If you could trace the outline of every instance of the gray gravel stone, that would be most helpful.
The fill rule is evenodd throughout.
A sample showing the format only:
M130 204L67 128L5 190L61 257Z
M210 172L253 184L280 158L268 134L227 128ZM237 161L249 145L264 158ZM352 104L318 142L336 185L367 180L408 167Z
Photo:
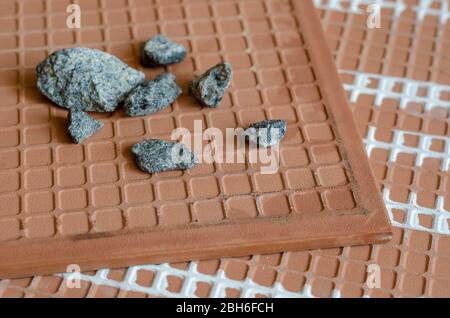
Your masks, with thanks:
M176 84L174 75L170 73L161 73L153 80L144 82L144 83L136 87L128 96L125 100L124 109L127 115L132 116L144 116L161 110L168 106L175 101L182 92L181 88Z
M132 89L144 81L144 74L130 67L115 57L107 53L94 49L80 47L58 50L36 66L37 84L38 89L47 97L58 105L68 109L78 109L87 111L108 112L114 111Z
M214 108L218 106L222 99L226 90L230 85L232 78L232 68L230 64L226 62L217 65L208 70L207 72L193 79L189 84L190 93L206 106Z
M192 168L198 161L195 155L184 145L180 143L172 141L167 141L155 139L149 139L141 141L133 146L130 151L139 167L144 171L150 173L154 173L173 170L183 170Z
M73 141L78 144L82 142L94 134L104 126L103 123L93 118L84 112L79 110L70 110L68 117L68 131Z
M173 64L180 62L187 56L187 52L184 46L180 44L176 43L172 41L164 35L156 35L151 38L142 46L141 57L141 61L144 66L161 66Z
M243 135L250 140L249 141L261 147L270 147L280 142L284 137L286 132L287 126L285 120L267 120L259 122L253 124L246 129Z

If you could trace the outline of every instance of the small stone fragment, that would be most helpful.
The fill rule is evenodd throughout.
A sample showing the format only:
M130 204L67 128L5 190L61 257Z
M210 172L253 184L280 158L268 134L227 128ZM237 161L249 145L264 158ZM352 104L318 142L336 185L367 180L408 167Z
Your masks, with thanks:
M161 66L173 64L181 62L186 56L187 52L184 46L180 44L174 42L165 36L161 35L156 35L151 38L142 46L141 59L143 65L151 67L154 66Z
M150 173L154 173L173 170L183 170L192 168L198 161L196 157L186 146L181 143L171 141L167 141L155 139L147 139L149 140L144 140L132 146L130 151L139 167L144 171Z
M253 124L248 128L244 132L244 136L250 140L253 143L261 147L270 147L278 143L282 140L285 135L287 127L285 120L267 120L259 122Z
M68 117L68 130L71 137L74 142L78 144L82 142L94 134L104 126L103 123L93 118L84 112L79 110L70 110Z
M190 93L206 106L214 108L218 106L222 99L226 90L230 85L232 78L232 68L230 64L226 62L217 65L208 70L207 72L193 79L189 84Z
M59 50L53 53L36 67L37 87L44 95L61 107L72 109L79 108L84 111L113 112L124 99L132 89L144 81L145 75L141 72L130 67L115 57L107 53L94 49L80 47Z
M153 80L144 82L144 83L136 87L128 96L125 100L124 109L127 115L132 116L144 116L161 110L173 103L182 92L181 88L176 84L174 75L170 73L162 73Z

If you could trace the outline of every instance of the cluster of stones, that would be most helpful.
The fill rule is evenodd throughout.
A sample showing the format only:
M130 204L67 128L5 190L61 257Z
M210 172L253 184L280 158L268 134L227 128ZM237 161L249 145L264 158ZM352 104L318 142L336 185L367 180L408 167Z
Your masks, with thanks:
M47 97L59 106L69 110L68 121L68 131L74 143L80 143L93 135L103 127L102 123L85 112L114 112L121 103L127 116L145 116L162 110L172 104L183 92L177 84L175 75L164 72L152 80L145 80L145 74L130 67L112 55L95 49L79 47L59 50L53 53L36 67L38 89ZM194 154L180 143L152 139L143 141L131 147L131 152L140 168L149 173L178 169L189 169L198 162ZM232 80L232 69L230 63L224 62L213 67L194 79L189 84L189 92L204 106L215 108L219 105ZM143 44L141 52L141 62L146 67L165 66L181 62L186 57L187 52L184 46L174 42L162 35L156 35ZM268 147L277 143L283 138L286 130L286 122L279 121L266 121L254 124L246 130L245 137L262 147ZM273 134L269 131L276 128L277 133Z

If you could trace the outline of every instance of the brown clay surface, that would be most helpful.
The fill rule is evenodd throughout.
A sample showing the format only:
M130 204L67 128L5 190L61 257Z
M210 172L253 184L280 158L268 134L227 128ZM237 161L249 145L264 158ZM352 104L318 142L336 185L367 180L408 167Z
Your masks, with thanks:
M164 295L169 296L214 296L243 297L268 295L282 296L289 292L288 296L399 297L450 297L449 247L450 236L436 232L435 212L439 210L435 207L430 209L419 205L416 210L427 216L409 230L407 226L415 216L410 202L402 208L393 210L394 230L394 239L384 245L377 245L265 255L166 265L135 267L119 270L109 270L86 273L80 289L68 289L63 278L55 276L40 276L17 280L5 280L0 283L0 291L3 297L140 297ZM405 139L410 148L401 148L399 159L390 160L389 156L396 148L397 142L376 145L371 156L371 163L379 185L403 195L392 198L405 202L405 187L408 194L416 192L416 187L396 177L387 183L386 168L407 167L412 176L429 173L439 176L438 181L422 183L422 187L428 194L435 193L434 200L439 197L435 188L448 189L449 172L439 167L439 162L449 156L443 150L448 141L442 138L448 134L448 114L442 110L426 111L423 103L434 99L414 97L418 105L411 108L415 115L409 122L413 126L396 126L398 130L409 132ZM364 25L365 14L348 10L344 13L328 8L325 0L325 10L319 10L330 43L339 42L334 52L336 57L342 60L348 54L359 59L377 56L379 49L388 50L393 47L384 42L366 51L366 55L358 55L358 51L343 50L347 43L355 41L355 37L337 35L336 28L347 34L353 34L354 29L367 35ZM374 79L364 97L352 103L354 116L363 133L367 132L368 125L375 126L378 131L377 138L387 140L384 135L390 136L392 129L379 127L387 122L368 115L378 111L379 105L374 99L384 92L378 85L378 73L368 71ZM443 1L432 1L424 21L416 21L412 11L419 1L408 1L408 6L399 19L415 28L433 28L441 30L432 37L441 48L447 43L438 36L450 28L450 22L439 25L431 10L439 9ZM373 33L382 34L393 41L404 35L402 28L394 28L401 23L390 14L383 28ZM380 265L382 276L381 288L369 289L366 284L368 266L374 264ZM395 100L384 101L383 111L391 110L390 115L407 114L395 104L405 99L405 95L398 95ZM425 153L419 137L415 132L420 132L436 141L432 143L434 152ZM428 86L437 86L436 75L449 70L441 62L441 67L432 69L430 74L435 80ZM425 155L423 164L411 164L411 153ZM167 283L176 280L180 284L194 286L180 291ZM343 81L348 84L359 80L354 76L342 75ZM414 54L419 48L405 45L400 49ZM418 39L413 33L407 33L410 44ZM434 57L444 57L440 51L433 49L431 53ZM424 64L411 64L407 67L427 68ZM389 60L379 57L383 64L389 64ZM360 85L356 85L348 91L355 92ZM395 90L400 92L401 84L396 84ZM431 157L442 153L440 160ZM418 184L420 177L413 177L414 182ZM350 2L340 1L345 8ZM411 79L411 74L398 80ZM441 230L449 230L448 223ZM419 121L428 125L417 125ZM395 190L399 185L402 191ZM449 211L448 205L444 211Z
M123 297L174 296L230 297L275 296L412 297L450 297L450 241L448 220L438 229L436 218L449 212L449 171L441 165L449 158L448 148L449 114L445 106L450 100L450 86L446 86L440 100L427 95L424 90L447 83L438 76L450 71L444 57L449 55L448 37L450 22L439 23L437 14L446 1L427 1L429 7L421 21L413 8L424 2L417 0L405 1L406 7L399 17L395 17L390 10L384 10L383 28L369 31L365 27L366 13L350 10L348 1L338 1L344 9L340 11L330 8L327 0L322 0L319 11L327 37L338 61L353 60L351 64L340 64L340 72L366 72L373 80L366 86L357 83L360 79L358 74L342 74L342 82L353 87L347 88L350 97L363 86L366 92L352 103L353 115L368 145L374 140L387 142L375 144L370 156L371 165L381 189L388 189L394 193L392 200L386 199L386 204L396 203L400 208L389 207L395 226L393 239L386 244L253 256L184 263L138 266L117 270L106 270L84 273L80 289L68 289L64 278L57 276L37 276L30 278L0 281L0 296L5 297ZM385 58L384 53L394 49L410 55L427 56L431 62L438 58L441 62L430 68L428 63L409 62L405 73L400 74L393 88L398 94L379 103L375 99L385 92L382 82L394 75L384 71L380 77L381 69L370 69L370 63L359 61L371 60L384 65L395 64L404 65L404 61ZM430 77L417 94L403 94L414 78L410 69L426 69ZM366 283L368 266L376 264L381 268L381 288L369 289ZM422 41L416 34L420 29L433 31L425 38L435 43L431 50L423 50L417 45L410 45ZM409 197L419 191L429 198L419 203L410 202ZM406 147L399 147L398 131L405 134ZM411 97L415 100L406 109L400 108L401 103ZM374 138L367 138L368 127L375 127L377 133ZM444 197L445 208L440 208L438 201ZM433 140L427 148L424 138ZM393 2L385 1L386 5L397 5ZM426 109L426 104L431 104L433 109ZM398 157L390 157L397 150ZM387 173L398 169L401 173ZM423 162L414 161L422 156ZM290 1L278 1L284 5ZM364 46L364 55L359 49ZM364 63L368 69L362 69Z
M448 73L444 57L450 55L448 43L449 20L440 23L437 14L445 1L427 1L423 20L418 19L415 7L425 2L415 0L405 2L407 8L396 18L390 10L383 9L383 29L368 31L365 25L366 13L349 9L349 1L339 1L344 10L336 10L328 5L328 0L323 0L318 7L326 34L337 60L353 60L350 64L340 64L341 72L367 72L373 80L365 88L365 94L352 103L353 115L367 141L368 126L376 127L376 140L387 142L377 144L370 156L371 165L381 189L392 189L394 202L407 204L397 209L390 208L395 226L393 240L386 244L253 256L184 263L138 266L117 270L107 270L85 273L80 289L68 289L64 278L57 276L37 276L30 278L0 281L1 297L99 297L210 296L246 297L270 295L277 296L409 297L450 297L450 241L448 220L438 229L436 219L449 211L448 201L443 209L436 203L448 190L450 176L448 170L440 165L450 156L446 151L449 115L444 103L450 101L450 87L446 86L441 100L429 97L422 88L418 94L407 95L403 90L415 82L411 69L426 70L428 75L426 89L447 83L438 75ZM439 58L441 62L432 67L427 63L409 62L405 73L399 74L393 89L399 94L380 103L375 101L377 97L386 92L378 75L392 76L396 74L378 69L363 69L364 60L379 61L382 65L395 64L404 66L404 60L386 59L384 53L396 50L411 55ZM378 264L381 270L381 288L369 289L366 283L368 266ZM350 97L364 85L356 84L360 79L354 75L342 74L342 81L353 86L347 89ZM404 132L407 148L402 147L397 158L389 159L398 146L395 130ZM432 198L417 204L408 202L409 195L420 191ZM369 56L344 49L355 44L361 46L375 49ZM413 43L432 39L435 45L431 50ZM406 110L399 107L401 102L411 97L415 100ZM417 30L427 30L425 36L417 36ZM423 141L424 137L433 140L428 146ZM426 110L426 105L432 103L434 110ZM390 1L386 1L387 6L400 4ZM386 40L373 43L378 36ZM423 162L415 162L416 157L423 157ZM401 170L390 176L389 170ZM180 284L185 288L180 292Z
M358 244L387 241L391 236L391 229L345 98L313 6L309 1L251 1L164 1L156 3L144 1L81 1L83 25L79 32L65 28L65 1L6 1L2 2L1 79L1 114L0 142L2 162L0 173L0 276L7 277L64 271L69 264L78 264L85 270L166 261L176 261ZM182 63L168 67L185 91L190 78L222 60L230 61L235 71L232 87L217 110L203 108L191 97L185 94L163 112L143 118L128 118L120 111L110 115L95 115L106 124L102 131L80 146L70 142L65 129L66 111L56 107L42 96L35 87L34 66L56 49L73 46L90 46L109 52L143 71L151 78L163 69L143 69L138 62L138 47L142 41L160 32L186 45L190 53ZM130 145L145 137L168 138L175 127L192 128L194 119L202 119L205 127L231 128L244 127L255 121L280 118L288 121L288 130L280 149L281 164L277 174L262 175L258 164L201 164L186 172L172 172L149 175L138 170L128 153Z
M350 14L349 5L359 1L338 1L343 10L337 11L320 11L325 32L327 36L330 48L334 51L335 59L338 69L358 71L396 77L402 77L420 81L450 85L450 66L447 58L450 53L449 38L450 34L449 15L449 9L450 2L446 0L434 0L430 1L416 0L409 1L383 1L381 13L381 29L367 29L367 3L359 2L359 14ZM329 0L317 0L322 3L318 7L327 7Z

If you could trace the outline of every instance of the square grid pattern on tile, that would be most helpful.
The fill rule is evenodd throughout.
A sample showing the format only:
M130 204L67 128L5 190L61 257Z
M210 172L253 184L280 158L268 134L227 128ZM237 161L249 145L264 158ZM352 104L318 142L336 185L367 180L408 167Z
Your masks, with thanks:
M353 114L370 153L371 165L380 187L384 192L391 219L396 226L393 240L387 244L267 255L176 264L151 265L132 267L127 270L107 270L84 274L81 290L67 289L60 276L48 276L0 282L1 296L22 297L51 296L62 297L83 297L108 296L112 297L141 296L203 296L246 297L260 296L303 297L319 296L328 297L384 297L401 296L450 297L450 283L448 251L450 247L449 224L436 222L436 217L447 218L449 209L442 210L435 200L426 200L432 208L416 204L410 199L415 197L415 189L424 189L436 200L448 181L448 114L439 108L448 110L449 88L444 80L441 84L411 80L411 71L404 77L380 75L380 68L375 72L341 65L341 77L352 104ZM338 22L343 16L352 21L360 21L357 25L361 27L366 14L359 6L366 1L316 0L325 29L332 23L348 30L352 24ZM377 1L394 11L393 20L407 10L417 12L417 8L425 8L417 21L415 16L411 18L418 27L424 18L442 22L444 30L448 30L450 24L446 18L448 1ZM377 264L381 267L382 285L380 289L368 289L366 283L368 265ZM341 46L333 48L338 60L361 58L358 54L341 49L348 42L354 42L352 37L341 38ZM392 22L379 31L394 38L404 34L398 29L392 29ZM426 85L425 89L438 88L442 96L428 93L417 96L415 87ZM391 48L383 45L374 45L366 53L372 60L380 49L385 50ZM179 284L169 288L168 276L177 276L183 283L181 289ZM445 65L441 63L441 69L434 68L433 79L438 79L436 72L445 72ZM326 32L330 42L335 43L337 36L331 32ZM439 56L439 50L433 49L433 56ZM398 194L392 198L385 195L394 192ZM420 221L419 214L429 215ZM387 114L373 116L377 111ZM424 68L419 65L409 65L414 68ZM420 105L413 105L414 100L420 101ZM446 42L440 36L439 43ZM329 19L333 15L340 19ZM47 160L43 152L42 161ZM399 120L407 115L407 120ZM16 165L12 159L10 165Z
M11 64L3 67L2 107L1 156L9 160L2 170L1 205L1 223L17 223L17 227L6 225L10 230L2 233L1 240L54 237L95 232L109 232L141 226L173 225L215 222L237 217L270 216L271 200L286 201L282 214L290 214L295 190L310 189L318 198L316 210L324 208L334 209L325 200L330 187L340 186L345 191L348 181L326 108L323 102L295 16L289 13L290 7L278 7L276 3L250 2L199 3L186 1L183 6L167 3L147 3L119 1L114 6L105 8L102 1L81 2L85 26L78 32L67 30L60 20L66 18L65 12L59 12L60 1L17 1L14 16L17 22L16 32L6 29L5 35L14 37L16 46L4 48L5 54L15 55L20 65L28 65L25 69ZM162 32L199 54L189 56L181 64L167 67L169 71L174 72L185 90L191 76L223 60L230 60L235 71L232 87L218 110L203 109L190 97L185 95L160 114L143 118L127 118L121 113L95 116L105 121L105 129L82 145L71 145L64 129L64 111L50 105L34 86L34 64L56 49L70 45L85 45L102 49L119 56L151 77L163 69L145 69L137 65L136 54L138 43L156 32ZM275 175L267 176L251 172L258 169L243 163L238 172L228 170L236 168L218 164L203 164L185 173L172 172L151 176L138 171L128 153L129 146L146 136L168 138L170 130L179 127L190 128L194 119L202 119L206 127L236 128L248 126L256 116L260 119L287 119L289 124L288 135L281 151L282 168ZM336 153L332 162L323 162L322 156L316 154L323 145ZM255 205L255 212L242 215L232 207L243 204ZM211 204L222 211L212 220L201 217ZM298 184L295 180L299 174L308 174L312 179L305 184ZM41 26L29 30L27 26L29 15ZM340 172L337 178L328 178L335 170ZM266 199L264 193L278 192ZM234 12L240 12L246 19L240 19ZM315 107L320 107L321 113L315 114ZM289 183L289 191L281 192ZM47 161L39 154L48 154ZM71 36L74 42L67 42Z
M83 27L79 30L69 30L64 23L67 15L64 1L19 1L5 1L2 21L13 20L17 23L4 29L2 53L12 62L2 65L1 109L3 116L0 132L0 156L8 159L0 171L2 182L0 188L0 240L5 245L39 239L63 243L67 237L83 240L133 232L187 229L200 229L199 225L210 226L232 224L247 224L275 219L286 220L308 218L316 222L318 214L335 219L375 212L383 213L383 208L368 206L376 201L363 198L373 192L366 189L372 186L369 175L356 177L354 163L361 175L369 171L361 167L361 160L348 158L362 156L362 149L349 153L345 147L347 136L356 135L346 127L339 127L335 116L328 93L322 91L323 79L318 71L318 62L312 56L312 47L301 27L294 3L287 1L134 1L130 0L98 1L80 1ZM94 114L106 124L99 133L80 145L71 144L66 131L66 111L50 104L35 86L34 66L56 49L71 46L86 46L100 49L115 55L152 78L165 69L147 69L139 65L138 54L140 43L156 33L163 33L186 46L190 53L183 62L166 68L175 74L185 93L191 77L225 59L233 65L234 80L219 109L205 109L187 93L160 113L142 118L127 118L121 110L111 114ZM274 175L262 174L260 163L250 163L251 152L246 153L246 164L203 163L186 172L176 171L150 175L142 172L137 168L129 153L130 146L143 138L170 138L171 130L182 127L192 131L194 120L202 120L203 130L212 127L221 129L243 127L262 119L285 119L288 124L287 134L280 147L280 167Z

